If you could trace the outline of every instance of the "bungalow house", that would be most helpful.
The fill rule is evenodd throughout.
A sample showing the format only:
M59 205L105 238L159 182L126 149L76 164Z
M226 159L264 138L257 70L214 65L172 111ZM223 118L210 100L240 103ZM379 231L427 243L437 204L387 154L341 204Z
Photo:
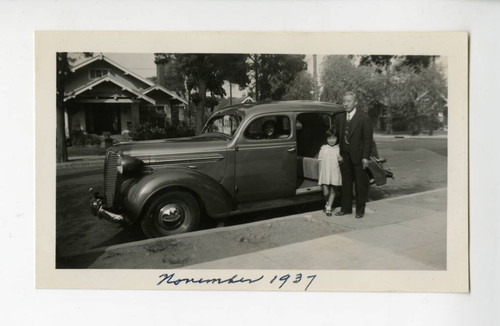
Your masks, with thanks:
M125 130L132 130L138 128L141 124L150 123L162 127L169 125L176 125L184 119L183 111L187 106L187 101L177 94L138 75L101 54L93 57L72 67L72 73L65 83L64 96L66 120L66 132L68 136L75 130L84 130L89 133L100 134L107 132L118 134Z

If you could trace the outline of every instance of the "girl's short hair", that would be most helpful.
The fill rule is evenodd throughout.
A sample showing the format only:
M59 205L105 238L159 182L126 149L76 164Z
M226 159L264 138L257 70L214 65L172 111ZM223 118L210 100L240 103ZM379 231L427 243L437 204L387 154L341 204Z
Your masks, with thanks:
M334 136L337 137L337 133L335 129L336 128L331 127L333 128L329 128L325 133L326 138Z

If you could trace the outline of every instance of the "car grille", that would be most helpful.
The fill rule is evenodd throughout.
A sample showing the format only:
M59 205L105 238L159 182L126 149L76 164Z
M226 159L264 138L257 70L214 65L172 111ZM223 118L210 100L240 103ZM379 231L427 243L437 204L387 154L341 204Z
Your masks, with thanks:
M117 175L117 161L119 157L116 153L108 151L106 155L105 163L104 180L104 202L106 207L111 207L113 204L115 196Z

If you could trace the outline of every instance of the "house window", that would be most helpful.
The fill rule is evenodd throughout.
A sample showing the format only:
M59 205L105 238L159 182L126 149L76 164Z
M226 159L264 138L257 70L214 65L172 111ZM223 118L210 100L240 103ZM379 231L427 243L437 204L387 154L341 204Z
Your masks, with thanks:
M168 120L167 119L167 109L163 106L147 106L140 108L140 124L142 125L147 124L151 126L162 128L166 128Z
M90 79L94 79L109 75L109 69L90 69Z

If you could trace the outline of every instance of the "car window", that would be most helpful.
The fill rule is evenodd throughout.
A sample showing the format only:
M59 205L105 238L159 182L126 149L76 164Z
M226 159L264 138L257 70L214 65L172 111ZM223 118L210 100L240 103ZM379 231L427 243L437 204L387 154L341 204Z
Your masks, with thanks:
M286 116L278 115L268 116L257 119L251 122L244 132L244 136L249 139L285 139L290 137L291 133L290 123L290 119Z
M238 129L242 119L239 115L226 115L222 116L216 116L211 119L206 125L201 133L219 133L224 134L230 136L234 135Z

